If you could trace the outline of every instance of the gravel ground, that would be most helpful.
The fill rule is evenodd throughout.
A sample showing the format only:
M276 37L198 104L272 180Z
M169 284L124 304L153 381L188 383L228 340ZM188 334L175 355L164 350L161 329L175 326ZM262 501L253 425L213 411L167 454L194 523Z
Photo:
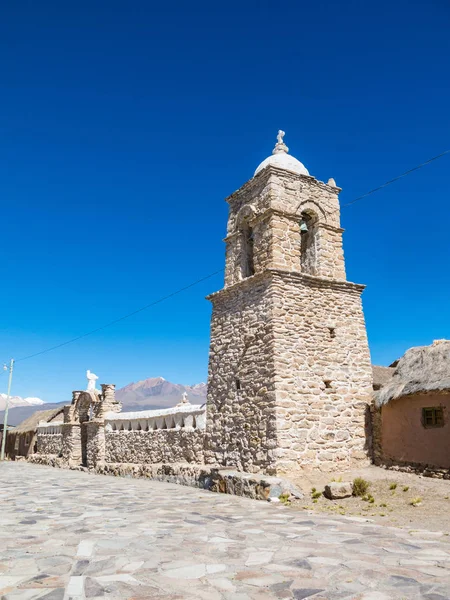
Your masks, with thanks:
M356 471L337 473L333 475L316 474L294 481L305 493L305 499L294 504L296 508L349 516L367 517L375 522L408 529L427 529L431 531L441 531L446 538L450 533L450 480L442 480L370 466ZM322 491L325 484L333 479L351 482L356 477L361 477L370 483L368 492L374 499L373 503L355 497L334 501L328 500L322 496L314 503L311 493L312 488Z

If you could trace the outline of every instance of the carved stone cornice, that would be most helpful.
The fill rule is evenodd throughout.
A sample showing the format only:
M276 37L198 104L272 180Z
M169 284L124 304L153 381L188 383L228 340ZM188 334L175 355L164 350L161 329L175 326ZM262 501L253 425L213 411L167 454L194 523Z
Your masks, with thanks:
M285 281L290 280L294 283L300 283L312 287L338 290L344 292L361 294L366 286L362 284L358 284L344 280L320 276L316 276L298 272L274 268L268 268L261 272L251 276L230 286L227 286L220 290L207 296L206 299L211 301L234 294L237 292L247 291L254 286L265 281L280 279Z
M239 189L225 199L225 201L229 203L235 201L243 194L249 194L253 191L255 187L263 187L269 182L271 175L277 176L277 178L287 181L304 181L305 183L317 185L320 188L328 192L332 191L338 195L342 188L336 186L330 185L318 180L314 177L310 175L299 174L271 165L269 165L242 185Z

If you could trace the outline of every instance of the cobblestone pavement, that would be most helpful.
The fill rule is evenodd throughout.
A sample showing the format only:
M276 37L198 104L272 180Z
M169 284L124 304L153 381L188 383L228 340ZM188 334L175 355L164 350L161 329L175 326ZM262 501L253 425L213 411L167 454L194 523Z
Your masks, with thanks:
M3 600L122 598L261 600L271 598L314 599L408 600L416 599L441 600L450 598L450 547L445 536L384 527L365 522L310 514L285 507L153 481L117 478L20 463L2 463L0 467L1 493L0 534L0 593Z

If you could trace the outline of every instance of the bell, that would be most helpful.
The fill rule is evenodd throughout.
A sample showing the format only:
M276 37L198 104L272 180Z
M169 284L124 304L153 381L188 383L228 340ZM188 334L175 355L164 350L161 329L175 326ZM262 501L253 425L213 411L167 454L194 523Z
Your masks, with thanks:
M308 228L306 222L304 221L302 221L300 225L300 229L301 233L305 233L308 232Z

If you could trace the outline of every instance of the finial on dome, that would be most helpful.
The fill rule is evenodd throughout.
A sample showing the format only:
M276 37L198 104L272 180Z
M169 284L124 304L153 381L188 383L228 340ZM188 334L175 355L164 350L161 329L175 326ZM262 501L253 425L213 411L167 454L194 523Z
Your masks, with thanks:
M285 144L283 140L284 136L285 136L285 132L279 129L277 137L277 142L272 152L272 154L276 154L281 152L288 153L289 149Z

